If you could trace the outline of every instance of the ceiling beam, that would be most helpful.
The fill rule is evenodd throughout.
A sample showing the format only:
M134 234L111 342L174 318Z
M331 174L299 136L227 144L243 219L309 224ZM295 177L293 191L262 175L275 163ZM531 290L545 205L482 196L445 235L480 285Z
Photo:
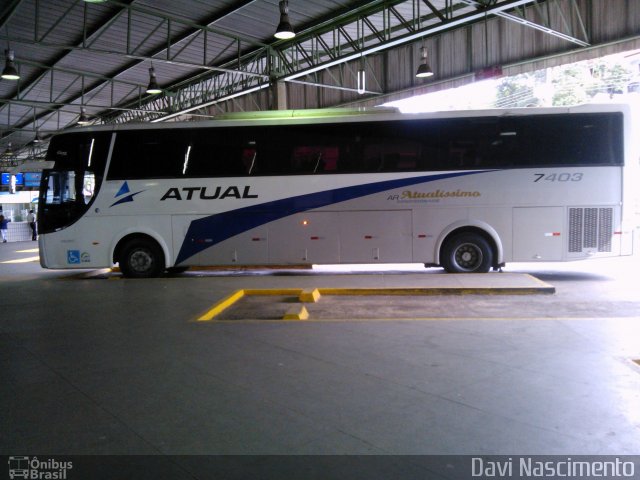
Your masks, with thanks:
M265 46L254 39L246 38L213 28L214 24L257 0L246 0L238 1L205 20L206 26L201 25L168 15L161 15L156 11L147 8L134 5L134 0L127 0L121 1L111 0L109 4L116 4L119 8L89 33L83 34L83 38L76 40L72 46L46 44L66 51L48 65L40 65L42 71L35 77L27 81L26 87L22 85L16 89L11 98L15 98L19 93L23 95L40 82L44 80L48 71L53 69L72 51L80 50L106 54L123 55L133 61L106 76L102 76L100 81L92 85L86 90L74 98L70 99L68 103L72 103L93 92L104 87L106 83L117 81L118 77L145 62L150 61L160 62L216 72L237 71L216 66L188 64L160 56L173 46L190 39L203 32L208 32L216 35L220 35L255 46ZM131 15L131 12L138 12L175 22L189 27L189 31L174 38L168 39L164 46L153 51L146 55L135 55L128 52L122 52L106 51L91 47L104 31L122 15L127 14ZM30 121L25 121L14 126L18 128L23 128L29 125ZM21 39L13 41L34 44L31 40ZM11 13L18 7L20 0L14 0L15 5ZM258 74L247 71L246 75L252 76ZM114 110L113 105L107 110ZM2 132L0 139L5 137ZM95 78L95 75L86 74ZM30 120L36 121L39 117Z
M0 13L0 30L5 28L8 22L15 12L19 6L24 0L10 0L2 10Z
M535 29L556 37L576 44L582 47L587 47L591 45L588 42L580 39L572 35L558 31L542 24L528 20L522 16L518 16L504 11L493 12L494 15L527 27ZM485 5L475 0L458 0L464 3L482 9L486 8ZM535 0L535 4L537 5L539 1Z

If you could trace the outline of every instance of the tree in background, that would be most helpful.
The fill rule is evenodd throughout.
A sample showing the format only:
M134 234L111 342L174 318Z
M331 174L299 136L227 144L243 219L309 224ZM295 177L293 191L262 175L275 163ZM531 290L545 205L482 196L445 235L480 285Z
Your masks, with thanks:
M521 74L506 78L500 83L497 89L495 106L500 108L513 107L542 106L567 106L587 103L599 95L607 95L612 99L614 95L627 93L630 85L634 84L634 75L631 65L626 65L618 60L599 59L594 61L588 61L546 69L537 72Z

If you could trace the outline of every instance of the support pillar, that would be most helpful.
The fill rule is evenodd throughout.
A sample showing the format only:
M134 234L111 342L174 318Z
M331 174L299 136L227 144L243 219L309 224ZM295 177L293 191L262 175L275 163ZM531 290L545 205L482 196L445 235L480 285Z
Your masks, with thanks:
M272 103L272 109L279 110L287 110L288 108L287 92L286 81L278 80L271 83L271 88L273 102Z

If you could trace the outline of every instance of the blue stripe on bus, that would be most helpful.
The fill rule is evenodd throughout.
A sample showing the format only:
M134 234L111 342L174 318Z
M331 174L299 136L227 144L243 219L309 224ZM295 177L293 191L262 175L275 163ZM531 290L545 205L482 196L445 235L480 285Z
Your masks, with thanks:
M416 184L480 173L476 171L423 176L379 182L346 187L297 196L250 206L209 216L191 222L177 258L176 265L208 248L241 233L276 220L295 214L389 190Z

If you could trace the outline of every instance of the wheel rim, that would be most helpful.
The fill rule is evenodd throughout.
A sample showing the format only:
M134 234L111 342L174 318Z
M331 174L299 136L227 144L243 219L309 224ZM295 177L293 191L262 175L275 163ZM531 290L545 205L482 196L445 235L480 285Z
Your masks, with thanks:
M129 265L132 270L138 273L145 273L151 270L154 263L154 259L151 253L147 250L135 250L130 256L129 261Z
M483 263L483 254L481 249L476 245L472 243L465 243L458 246L454 252L454 260L456 264L461 270L468 271L474 271Z

